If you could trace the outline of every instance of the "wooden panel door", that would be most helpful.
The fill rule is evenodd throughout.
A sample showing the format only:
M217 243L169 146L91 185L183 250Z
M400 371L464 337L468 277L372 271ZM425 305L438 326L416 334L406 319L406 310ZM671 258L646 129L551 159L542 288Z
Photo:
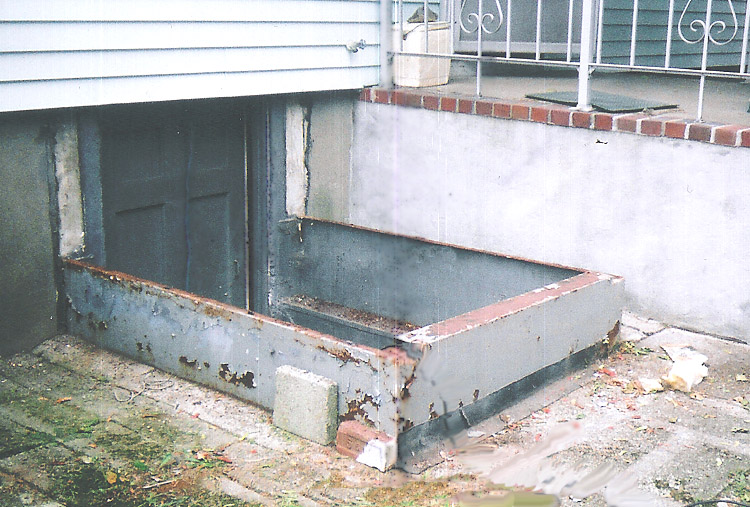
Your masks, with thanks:
M245 307L246 278L245 271L245 174L243 121L241 112L225 105L207 104L185 106L151 104L110 109L101 119L101 158L103 209L107 267L239 306Z

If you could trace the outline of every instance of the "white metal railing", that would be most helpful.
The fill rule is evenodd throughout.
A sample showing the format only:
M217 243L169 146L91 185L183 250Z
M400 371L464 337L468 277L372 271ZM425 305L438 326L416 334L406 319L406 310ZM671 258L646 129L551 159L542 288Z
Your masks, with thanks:
M706 77L750 77L748 66L748 35L750 24L750 0L653 0L647 3L634 0L623 7L623 3L615 0L445 0L449 4L444 21L449 21L453 33L451 49L448 53L430 52L428 40L430 36L428 16L424 16L424 52L403 52L403 42L391 52L407 56L443 58L476 62L476 95L481 96L482 62L512 62L518 64L578 68L578 109L590 110L590 75L596 68L693 76L699 79L697 110L697 120L702 118ZM618 41L629 46L627 53L606 56L608 46L615 43L606 39L609 28L606 14L615 11L630 20L628 41ZM643 63L642 45L648 43L638 34L645 29L656 30L663 39L663 64L654 62L653 37L649 37L651 62ZM403 34L405 21L404 0L396 0L396 17ZM552 28L558 32L559 40L545 40L545 34ZM667 19L659 24L641 22L643 18L655 19L654 14ZM686 48L697 48L692 54L694 62L686 66ZM723 60L719 67L710 60L718 54ZM423 8L426 13L433 2L423 1ZM675 46L681 46L680 52L675 52ZM683 64L674 63L680 57Z

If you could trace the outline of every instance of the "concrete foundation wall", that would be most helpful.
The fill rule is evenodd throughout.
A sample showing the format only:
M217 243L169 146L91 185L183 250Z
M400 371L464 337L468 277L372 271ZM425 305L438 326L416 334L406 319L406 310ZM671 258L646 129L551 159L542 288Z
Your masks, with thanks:
M308 166L319 169L310 174L307 213L312 216L320 216L336 221L348 221L347 207L349 174L351 167L351 156L353 121L353 102L344 94L330 94L314 98L310 108L310 123L309 128L310 142L308 146L307 159Z
M355 103L354 135L347 209L337 211L357 225L540 260L618 274L626 278L627 307L645 315L690 328L743 338L750 334L750 300L747 289L750 273L746 254L750 236L750 205L745 196L750 180L748 150L689 141L587 130L360 102ZM321 168L310 166L311 181ZM315 209L315 195L310 196L309 209Z
M56 333L57 327L53 232L50 210L50 185L52 176L51 135L44 119L13 116L0 117L0 260L0 354L7 354L33 346Z

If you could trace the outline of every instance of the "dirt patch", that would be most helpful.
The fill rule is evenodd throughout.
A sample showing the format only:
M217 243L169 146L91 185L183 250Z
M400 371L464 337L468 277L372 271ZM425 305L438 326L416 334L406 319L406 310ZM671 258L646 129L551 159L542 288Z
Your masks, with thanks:
M377 506L438 506L451 505L453 497L459 492L477 490L485 488L474 476L462 474L448 478L430 481L420 480L408 481L397 487L383 487L373 488L367 491L364 496L366 500Z
M377 314L359 310L305 295L296 295L288 299L291 303L297 304L318 312L356 323L361 325L390 333L394 335L398 335L418 329L418 326L408 322L389 318Z

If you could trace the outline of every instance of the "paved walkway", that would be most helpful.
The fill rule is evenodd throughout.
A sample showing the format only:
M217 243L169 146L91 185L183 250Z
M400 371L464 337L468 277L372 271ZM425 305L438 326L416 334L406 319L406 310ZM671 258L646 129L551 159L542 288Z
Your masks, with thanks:
M694 500L722 497L750 502L750 346L662 326L627 314L622 335L633 342L621 344L611 357L565 379L566 388L554 383L469 432L460 443L442 450L443 462L416 476L393 470L384 475L339 455L334 448L310 443L273 427L266 411L63 335L44 343L32 352L0 360L0 506L40 505L53 506L142 505L201 506L298 505L408 506L472 504L467 492L482 492L484 496L500 494L490 481L536 486L544 483L549 493L560 494L563 484L597 471L617 477L602 495L596 483L580 502L563 497L562 505L602 506L629 497L642 502L629 505L683 505ZM670 390L646 395L635 380L661 377L672 366L661 345L688 344L707 357L708 377L689 393ZM539 452L540 441L555 453Z

